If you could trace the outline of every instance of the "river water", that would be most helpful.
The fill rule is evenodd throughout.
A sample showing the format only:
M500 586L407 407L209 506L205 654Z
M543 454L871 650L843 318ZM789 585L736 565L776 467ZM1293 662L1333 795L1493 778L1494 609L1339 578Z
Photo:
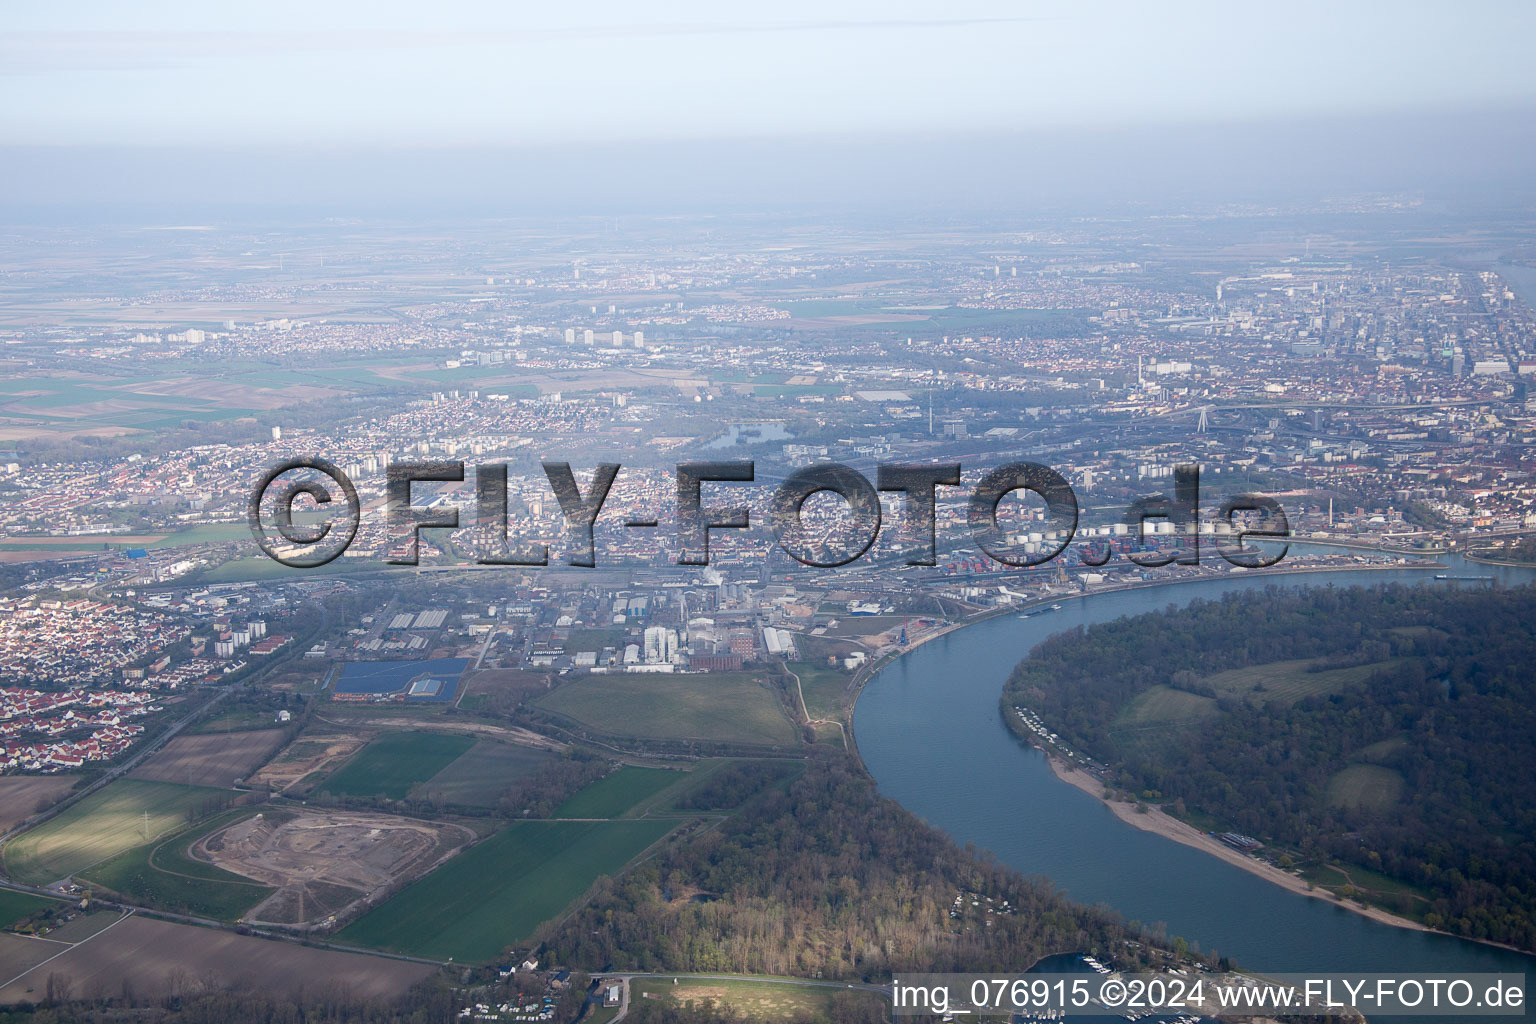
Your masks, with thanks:
M997 702L1012 667L1035 645L1056 631L1267 585L1318 586L1408 582L1437 586L1432 570L1374 570L1263 577L1239 577L1060 600L1062 610L1025 619L1010 613L961 629L923 645L883 669L863 688L853 720L860 754L882 792L962 843L972 842L1022 873L1045 876L1077 902L1108 905L1130 919L1162 926L1207 951L1217 950L1253 970L1280 972L1498 971L1527 973L1536 981L1536 958L1456 938L1383 925L1319 899L1293 893L1202 852L1124 823L1097 799L1054 777L1042 755L1006 729ZM1476 565L1457 558L1443 559L1452 574L1494 575L1508 584L1536 578L1532 571Z

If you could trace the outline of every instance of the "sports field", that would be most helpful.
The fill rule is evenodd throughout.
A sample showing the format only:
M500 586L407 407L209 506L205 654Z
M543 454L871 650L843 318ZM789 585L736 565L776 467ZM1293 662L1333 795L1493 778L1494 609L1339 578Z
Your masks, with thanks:
M663 768L624 766L571 796L554 813L554 818L616 818L624 815L649 798L688 777L686 773Z
M186 822L188 812L211 798L225 796L223 790L136 779L119 779L9 843L3 851L6 868L18 881L43 886L153 839Z
M782 710L776 695L750 671L701 674L612 674L579 676L534 702L539 707L566 716L604 735L675 740L692 739L763 744L796 745L799 737Z
M595 822L518 820L482 843L456 857L338 933L339 940L391 951L472 963L491 960L509 946L531 937L540 925L556 917L600 876L614 873L675 826L676 822L642 820Z
M320 790L334 795L404 799L417 784L432 778L468 751L476 741L470 736L420 732L400 732L386 734L371 742L326 781Z
M533 774L553 757L549 751L486 738L478 740L471 749L436 774L413 789L410 795L442 803L495 808L501 795L514 780Z

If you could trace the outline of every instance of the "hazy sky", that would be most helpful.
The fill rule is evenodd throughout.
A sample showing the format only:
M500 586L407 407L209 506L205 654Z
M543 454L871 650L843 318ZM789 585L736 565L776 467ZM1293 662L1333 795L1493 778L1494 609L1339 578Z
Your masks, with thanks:
M1062 2L777 2L769 4L403 2L111 2L6 5L0 12L0 145L509 146L678 139L1015 131L1071 126L1088 128L1529 106L1536 102L1536 4L1525 2L1242 3Z

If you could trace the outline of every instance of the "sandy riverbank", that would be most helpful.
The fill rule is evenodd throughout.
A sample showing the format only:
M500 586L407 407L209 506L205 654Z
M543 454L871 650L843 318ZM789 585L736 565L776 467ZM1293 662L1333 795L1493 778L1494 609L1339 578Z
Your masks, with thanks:
M1046 752L1047 763L1058 778L1100 800L1121 820L1139 829L1151 832L1214 856L1232 865L1299 894L1328 901L1343 908L1385 924L1421 931L1433 930L1419 922L1393 914L1378 907L1366 906L1340 898L1325 889L1311 887L1298 876L1235 850L1203 832L1152 806L1144 813L1138 812L1134 803L1109 799L1104 796L1105 787L1095 776Z

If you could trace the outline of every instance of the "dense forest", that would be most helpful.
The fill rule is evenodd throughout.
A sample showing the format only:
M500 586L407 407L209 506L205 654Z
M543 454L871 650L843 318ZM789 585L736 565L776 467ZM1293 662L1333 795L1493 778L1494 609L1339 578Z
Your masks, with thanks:
M1119 964L1155 954L1128 941L1140 938L1110 911L1073 905L1049 887L971 851L957 848L946 836L877 793L872 782L839 762L815 762L788 788L763 779L763 789L727 822L609 882L550 938L545 948L555 962L583 964L587 969L751 973L842 979L884 979L900 971L1020 971L1047 954L1078 950L1111 954ZM951 912L961 891L977 894L978 908Z
M1279 844L1308 862L1350 864L1403 884L1390 901L1393 909L1459 934L1536 949L1536 805L1529 797L1536 761L1536 590L1393 586L1252 592L1072 631L1042 643L1015 670L1004 691L1004 716L1018 729L1011 707L1029 707L1068 745L1108 765L1107 783L1135 797ZM1340 782L1365 775L1401 789L1395 799L1351 801ZM1151 697L1173 698L1197 713L1138 722ZM1292 673L1286 694L1272 689L1276 662Z

